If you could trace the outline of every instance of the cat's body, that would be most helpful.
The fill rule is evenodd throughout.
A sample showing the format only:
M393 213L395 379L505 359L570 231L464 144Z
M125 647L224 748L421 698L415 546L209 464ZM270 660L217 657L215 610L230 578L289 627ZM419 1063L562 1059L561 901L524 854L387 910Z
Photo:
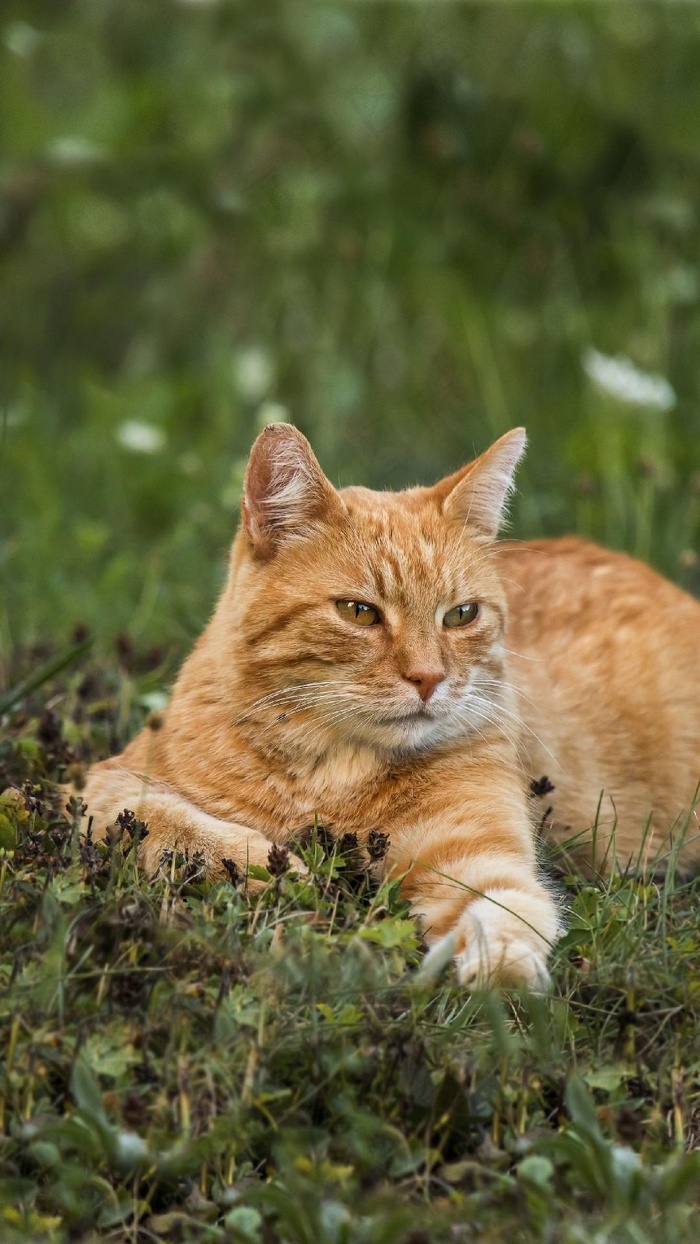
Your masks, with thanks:
M280 424L263 433L252 453L247 475L243 525L233 546L230 579L213 618L184 666L159 729L145 729L120 756L92 767L84 795L96 827L104 831L127 806L149 822L140 857L154 871L165 848L202 852L212 875L227 875L223 862L266 864L271 842L282 844L317 820L336 834L355 833L362 845L374 829L390 835L385 867L398 873L430 940L453 936L462 980L543 980L547 950L560 928L557 905L539 876L533 826L543 809L528 796L529 780L547 774L555 788L547 797L554 837L590 843L593 821L598 821L597 867L663 854L672 824L689 815L700 770L700 709L695 691L696 654L700 649L700 605L639 563L574 540L497 546L494 537L525 436L511 432L479 460L434 488L387 495L356 488L335 492L297 431ZM700 857L691 829L685 852L689 862Z
M553 809L545 832L554 842L570 843L577 857L604 872L636 864L665 868L670 850L685 840L678 862L686 871L700 862L700 823L697 809L700 778L700 603L639 561L574 538L499 546L509 603L509 678L518 690L518 711L526 726L522 742L527 772L547 774L554 786L544 802Z

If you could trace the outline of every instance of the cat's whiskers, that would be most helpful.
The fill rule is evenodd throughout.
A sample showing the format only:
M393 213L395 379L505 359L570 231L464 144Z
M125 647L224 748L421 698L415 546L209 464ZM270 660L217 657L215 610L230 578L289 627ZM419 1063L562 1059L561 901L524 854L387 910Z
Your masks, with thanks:
M337 679L319 679L303 683L290 683L267 694L252 703L247 711L253 711L263 704L276 698L307 691L313 692L317 689L324 689L337 685L342 685L345 680Z
M385 736L387 729L391 729L391 723L373 718L372 711L374 704L359 697L355 702L342 704L336 707L328 704L322 705L304 725L304 729L324 736L331 747L338 744L361 746L384 753L388 746L390 750L413 751L415 747L424 744L426 740L422 737L417 743L410 733L412 716L409 712L404 719L393 724L394 739L387 744ZM449 716L435 718L430 724L435 732L431 742L438 742L451 734ZM346 722L359 718L363 724L362 737L343 737L338 728Z
M326 679L300 684L292 684L269 693L253 702L246 711L234 719L233 725L239 724L261 709L267 706L274 707L274 701L290 697L294 698L303 693L313 694L308 690L313 688L328 689L338 686L347 686L346 681L341 679L331 680Z
M489 737L480 727L478 723L491 725L498 734L505 738L510 745L517 750L520 741L507 724L499 720L490 712L484 711L480 704L471 700L469 707L469 711L465 711L464 707L455 709L452 715L485 742L489 742ZM492 705L485 706L490 709Z
M361 747L372 750L372 741L344 737L339 728L344 722L357 717L361 710L359 705L348 704L334 712L327 709L315 715L303 723L304 734L303 738L304 750L308 750L309 741L315 738L320 751L314 758L317 762L322 756L327 756L341 748L349 747L354 748Z
M281 712L265 722L255 726L255 740L263 743L270 735L278 734L282 740L285 736L279 732L284 730L291 739L292 735L299 741L299 730L303 729L305 738L311 732L317 733L322 727L327 728L326 724L335 710L339 713L352 713L356 710L350 706L338 710L336 698L332 697L325 703L318 700L311 702L302 702L287 707ZM309 715L301 719L301 713L306 713Z
M404 718L393 723L372 719L374 700L367 702L363 696L350 702L335 689L340 679L331 688L327 682L318 689L310 689L284 709L283 720L293 727L292 717L308 710L310 716L303 722L304 730L311 731L316 736L337 730L343 723L353 718L364 717L368 732L367 745L385 747L384 743L376 738L377 728L383 733L393 725L396 746L411 750L418 744L410 732L412 716L409 711ZM458 711L456 703L449 701L441 704L438 712L431 721L430 743L434 745L454 735L455 722L468 726L472 733L485 740L487 736L478 727L475 715ZM484 700L478 707L474 705L480 722L493 722L495 702ZM276 718L260 728L260 734L273 730L282 716ZM515 747L515 739L501 721L497 727ZM341 686L348 692L348 683L341 682ZM419 740L419 744L426 745L427 737Z
M511 650L505 647L503 647L502 651L510 656L514 656L519 659L536 662L540 662L544 660L544 657L529 655Z
M452 719L458 721L463 725L468 727L467 737L474 736L481 741L487 743L490 741L489 736L480 728L475 719L473 714L466 714L458 709L454 709L452 715ZM505 732L499 727L489 718L483 717L481 721L488 721L498 729L499 735ZM514 746L513 740L506 734L508 741Z
M532 707L537 708L537 703L520 688L504 679L477 679L473 685L479 689L504 689L515 697L521 698L527 701Z
M556 758L548 747L537 733L516 713L510 710L503 705L494 700L488 700L477 693L470 697L473 701L484 705L485 708L493 710L497 713L503 714L511 720L522 730L526 732L533 737L543 750L550 758L554 764L557 764ZM498 720L495 716L493 720Z
M492 687L496 689L502 689L517 697L524 699L534 708L538 707L536 701L523 692L521 688L517 688L506 680L500 679L484 680L478 684L480 688ZM549 756L554 764L558 763L556 757L542 739L530 725L526 723L520 715L508 709L504 705L500 705L503 711L508 713L518 724L521 729L529 733Z
M308 711L311 715L304 723L304 730L327 730L354 716L359 716L369 711L371 705L360 698L350 702L348 695L344 696L333 688L326 691L323 687L320 691L307 692L303 698L298 699L272 720L258 728L258 735L261 736L277 727L281 720L291 724L290 719L301 712ZM349 689L347 682L338 680L339 685L348 693Z
M263 696L237 718L235 724L241 724L256 715L272 711L273 717L257 726L258 737L262 738L278 728L283 721L293 729L297 723L292 720L306 713L302 728L317 739L322 735L327 743L345 722L370 714L367 743L371 746L382 746L374 736L377 728L384 732L388 723L371 721L371 706L361 698L349 701L350 688L346 679L323 679L279 688ZM520 741L512 727L528 731L551 757L550 752L535 733L521 718L498 699L488 697L488 689L513 694L515 690L505 679L480 679L468 692L467 702L448 702L440 706L441 710L432 722L432 737L416 740L410 734L411 717L409 713L403 723L396 723L396 746L411 748L411 743L436 744L451 736L456 722L465 727L469 733L485 741L488 737L483 727L490 723L516 750Z
M318 696L312 700L303 700L283 708L280 712L275 714L270 720L256 727L256 737L260 738L271 731L279 728L282 722L289 722L294 715L307 711L312 712L317 709L325 707L323 696ZM334 709L337 703L337 692L330 696L326 697L325 701L329 708ZM315 722L313 716L309 721L304 723L305 727ZM276 706L282 708L281 702ZM319 713L315 713L316 719Z
M501 581L507 583L511 584L512 587L524 594L526 590L524 585L513 579L501 573L500 577Z
M486 695L481 695L472 689L468 702L475 705L486 713L491 715L492 720L502 726L502 718L506 718L514 723L518 729L529 729L518 714L512 711L499 701L491 698Z

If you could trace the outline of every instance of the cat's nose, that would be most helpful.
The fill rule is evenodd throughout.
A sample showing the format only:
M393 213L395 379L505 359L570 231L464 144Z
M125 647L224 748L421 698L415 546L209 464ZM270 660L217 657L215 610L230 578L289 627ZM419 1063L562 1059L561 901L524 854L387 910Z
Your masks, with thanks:
M433 668L425 668L413 671L405 675L406 680L413 684L416 688L423 702L428 702L438 684L445 679L446 675L444 669L436 667Z

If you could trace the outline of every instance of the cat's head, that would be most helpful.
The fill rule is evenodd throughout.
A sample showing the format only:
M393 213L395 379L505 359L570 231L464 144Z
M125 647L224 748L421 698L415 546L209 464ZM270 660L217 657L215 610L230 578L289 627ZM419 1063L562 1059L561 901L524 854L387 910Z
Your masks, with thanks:
M523 429L511 430L480 457L437 485L394 493L352 487L337 491L324 475L306 439L292 425L268 426L252 448L245 480L242 527L234 547L231 577L221 606L233 647L247 723L266 729L271 744L289 742L319 754L342 742L397 756L428 749L459 736L488 731L503 701L502 674L505 596L492 553L517 464L527 443Z

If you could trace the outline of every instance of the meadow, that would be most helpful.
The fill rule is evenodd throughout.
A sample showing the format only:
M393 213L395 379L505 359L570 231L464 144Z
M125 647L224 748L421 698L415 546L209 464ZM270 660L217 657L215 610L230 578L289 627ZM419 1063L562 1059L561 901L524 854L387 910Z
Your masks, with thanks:
M308 435L331 479L393 488L448 473L511 426L525 424L531 441L511 519L517 537L576 531L644 557L691 591L699 592L700 110L700 16L688 5L576 4L254 5L250 0L5 1L0 16L0 1065L0 1240L9 1242L421 1244L466 1240L520 1244L695 1244L700 1203L700 913L697 882L676 874L585 880L547 855L570 914L549 997L465 993L448 963L428 961L396 886L375 888L351 849L318 830L303 846L311 877L293 881L275 860L264 895L202 879L195 860L167 859L153 881L136 872L133 822L114 851L84 839L58 815L55 786L121 746L147 716L161 711L178 664L214 606L237 516L246 451L266 421L289 418Z

